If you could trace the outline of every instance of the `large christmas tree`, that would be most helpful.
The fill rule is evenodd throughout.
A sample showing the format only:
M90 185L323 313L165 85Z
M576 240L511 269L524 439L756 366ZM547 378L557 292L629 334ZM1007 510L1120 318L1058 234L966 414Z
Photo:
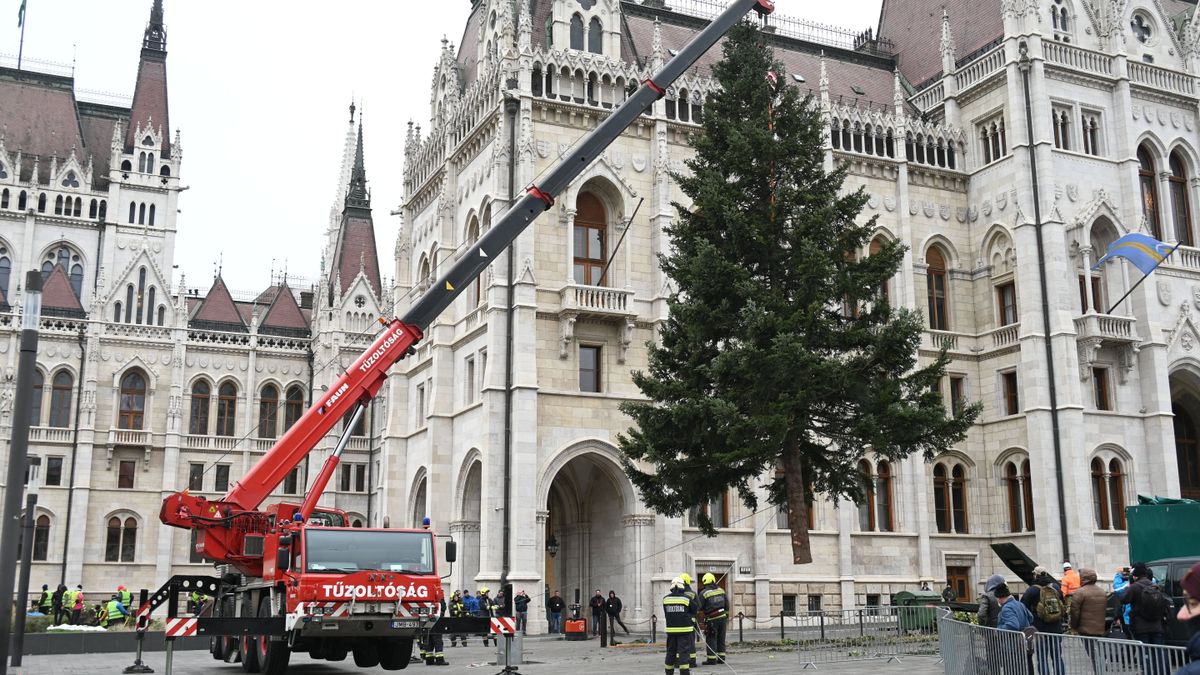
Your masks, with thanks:
M704 107L704 134L696 138L688 175L674 177L692 206L676 205L678 217L668 231L674 247L659 260L676 287L658 344L651 346L648 372L634 373L635 382L649 400L623 406L636 424L620 441L626 471L651 509L676 517L735 488L744 504L757 509L756 486L770 476L770 502L787 508L795 563L812 562L805 515L810 496L863 498L857 463L865 453L894 460L919 452L929 459L963 438L979 407L967 405L957 418L948 415L938 390L946 358L920 368L916 357L922 331L921 314L889 306L885 287L898 271L905 248L894 241L867 255L876 219L858 220L866 198L862 190L844 193L845 170L826 171L823 164L823 122L817 107L794 87L784 86L786 74L755 26L747 22L731 30L713 74L722 87ZM710 536L716 531L703 509L698 524Z

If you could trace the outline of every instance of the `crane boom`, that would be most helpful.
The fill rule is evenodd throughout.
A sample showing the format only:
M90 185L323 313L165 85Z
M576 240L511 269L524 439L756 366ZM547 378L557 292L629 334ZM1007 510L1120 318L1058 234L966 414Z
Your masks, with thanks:
M186 529L204 529L207 535L200 539L205 557L222 562L243 563L253 571L261 570L261 562L255 563L256 552L244 550L240 538L264 526L265 516L255 511L275 488L344 417L361 415L362 408L379 392L390 368L413 349L432 323L491 261L514 241L535 218L553 206L554 196L562 192L630 125L731 28L752 9L764 15L775 10L772 0L736 0L692 39L652 77L576 145L539 183L531 186L400 318L385 322L386 328L357 360L220 500L212 501L180 491L165 499L159 517L165 524ZM310 517L338 462L353 425L347 423L335 452L328 458L299 511L301 521ZM241 517L257 520L255 525L233 525Z

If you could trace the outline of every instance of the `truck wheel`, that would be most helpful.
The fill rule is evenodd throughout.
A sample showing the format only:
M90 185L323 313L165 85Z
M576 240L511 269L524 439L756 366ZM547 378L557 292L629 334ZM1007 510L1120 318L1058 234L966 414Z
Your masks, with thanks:
M238 638L230 636L218 636L218 647L221 651L221 659L226 663L236 663L240 660L239 642Z
M413 644L413 638L381 640L378 647L380 666L385 670L391 671L405 669L409 663L412 652Z
M353 650L353 659L356 665L361 668L370 668L380 665L380 658L379 651L374 640L364 640L357 643Z
M242 669L245 673L256 673L260 672L258 642L260 638L257 636L241 636L238 648Z
M267 675L283 675L287 670L291 652L286 642L282 639L274 639L270 636L263 635L257 638L258 660L261 672ZM271 606L269 596L264 596L260 602L258 613L259 617L266 618L271 616Z
M323 650L325 660L332 662L339 662L345 660L348 654L348 649L344 642L339 640L326 640Z

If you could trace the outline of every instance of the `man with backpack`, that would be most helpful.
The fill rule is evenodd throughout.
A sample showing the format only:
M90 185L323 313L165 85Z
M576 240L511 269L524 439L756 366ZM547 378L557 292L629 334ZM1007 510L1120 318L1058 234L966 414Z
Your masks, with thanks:
M1150 570L1145 563L1135 563L1132 568L1133 582L1125 595L1125 604L1130 605L1131 627L1134 638L1142 643L1152 645L1164 645L1164 626L1173 608L1170 601L1159 586L1155 583ZM1149 663L1144 664L1144 671L1149 675L1166 675L1168 667L1153 655Z
M1034 617L1032 624L1039 634L1036 639L1035 648L1040 674L1064 675L1066 671L1063 659L1061 638L1055 636L1063 634L1063 622L1066 615L1065 608L1059 585L1041 566L1034 568L1034 582L1021 597L1021 602L1030 610Z

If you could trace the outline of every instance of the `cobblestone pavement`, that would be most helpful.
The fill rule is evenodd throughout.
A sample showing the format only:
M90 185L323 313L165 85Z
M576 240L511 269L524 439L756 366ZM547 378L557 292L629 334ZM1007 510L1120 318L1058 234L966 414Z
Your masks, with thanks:
M661 647L622 645L602 650L595 639L585 642L569 642L552 638L530 637L524 643L526 663L518 667L521 675L570 675L580 673L643 673L657 675L663 673L663 651ZM52 656L25 656L23 667L8 670L15 675L116 675L132 662L132 654L73 654ZM746 672L761 675L789 675L798 671L800 664L795 651L741 652L731 644L730 663L725 666L703 666L694 671L699 675L738 675ZM456 673L494 673L501 668L494 664L495 650L474 640L469 647L447 647L446 654L450 667L428 668L421 663L413 663L404 672L426 672L448 675ZM839 664L821 663L819 669L821 673L903 673L907 675L941 675L942 667L931 657L905 657L902 662L886 663L882 660ZM174 654L172 675L243 675L240 665L214 661L206 651L179 651ZM351 658L337 664L310 659L306 654L293 655L288 673L300 675L347 675L365 672L377 675L387 672L379 668L358 669ZM145 654L143 661L159 675L165 675L165 653L158 652Z

